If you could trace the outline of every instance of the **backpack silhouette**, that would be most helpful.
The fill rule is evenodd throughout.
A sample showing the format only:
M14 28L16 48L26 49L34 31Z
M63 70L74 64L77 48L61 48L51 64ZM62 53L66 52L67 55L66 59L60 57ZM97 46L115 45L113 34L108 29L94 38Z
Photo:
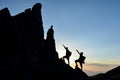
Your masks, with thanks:
M78 59L79 62L85 63L85 61L86 57L84 56L82 56L81 59Z
M80 56L78 60L75 60L75 62L85 63L85 61L86 57L84 55L83 57L83 52L80 53L78 50L76 50L79 54Z

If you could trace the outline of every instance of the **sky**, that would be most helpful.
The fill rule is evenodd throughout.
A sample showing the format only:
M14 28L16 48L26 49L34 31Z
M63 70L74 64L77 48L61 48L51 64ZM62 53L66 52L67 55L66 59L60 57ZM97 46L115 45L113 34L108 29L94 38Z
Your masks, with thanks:
M79 55L76 51L77 48L80 52L84 52L84 56L86 56L86 60L84 65L84 69L87 74L89 75L93 75L101 72L105 72L115 67L120 65L120 36L119 38L120 30L120 0L0 0L0 9L2 9L6 7L8 7L12 16L24 11L25 9L30 8L36 3L41 3L42 5L42 14L45 38L46 38L46 34L51 25L53 25L54 30L54 34L56 45L56 49L58 53L60 58L65 55L65 50L62 45L63 45L67 46L72 53L72 55L70 58L70 62L72 67L74 68L74 64L75 66L74 60L78 59Z

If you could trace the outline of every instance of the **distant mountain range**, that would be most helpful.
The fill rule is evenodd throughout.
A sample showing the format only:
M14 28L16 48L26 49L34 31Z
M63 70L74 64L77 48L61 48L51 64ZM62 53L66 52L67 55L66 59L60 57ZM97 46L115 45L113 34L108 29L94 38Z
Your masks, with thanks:
M105 73L101 73L91 77L93 80L120 80L120 66L117 67L110 70Z

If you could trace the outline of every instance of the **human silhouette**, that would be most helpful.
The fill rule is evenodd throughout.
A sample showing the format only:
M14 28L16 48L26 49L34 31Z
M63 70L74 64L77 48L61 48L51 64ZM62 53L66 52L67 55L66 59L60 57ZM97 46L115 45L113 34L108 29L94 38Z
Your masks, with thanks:
M68 60L68 64L70 64L69 59L71 55L71 53L68 48L69 47L65 47L63 44L63 48L64 47L66 51L66 55L62 57L64 58L62 59L66 58Z
M54 34L53 25L51 25L51 26L47 33L47 39L53 39L54 38Z
M78 52L80 51L76 50L80 56L79 57L76 61L75 59L75 62L77 67L77 62L79 62L81 69L82 70L83 69L83 65L81 64L86 63L83 61L87 58L84 56L83 57L83 52Z

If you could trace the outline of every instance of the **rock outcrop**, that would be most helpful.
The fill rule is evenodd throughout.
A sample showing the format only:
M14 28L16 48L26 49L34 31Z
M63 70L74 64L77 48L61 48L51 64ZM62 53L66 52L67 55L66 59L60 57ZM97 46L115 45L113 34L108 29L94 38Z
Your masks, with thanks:
M32 8L27 9L23 12L14 16L11 16L9 11L8 8L3 8L5 9L0 10L0 35L1 39L0 44L0 79L3 80L9 80L7 79L16 80L28 79L31 80L69 80L88 80L89 77L83 72L80 69L76 68L75 70L68 65L62 60L58 58L58 54L56 50L55 43L53 26L52 24L49 30L48 30L46 39L44 39L44 34L42 18L41 11L42 6L40 3L36 3Z

